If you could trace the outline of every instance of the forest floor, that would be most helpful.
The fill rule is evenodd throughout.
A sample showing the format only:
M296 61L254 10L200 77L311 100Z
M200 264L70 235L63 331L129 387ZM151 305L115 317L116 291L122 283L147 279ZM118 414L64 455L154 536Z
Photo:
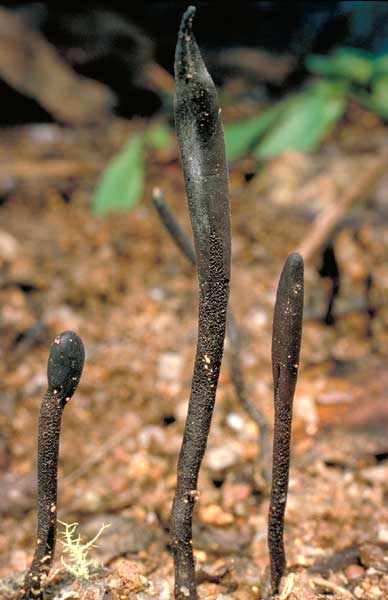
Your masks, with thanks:
M0 596L11 599L31 559L36 528L35 489L37 418L46 383L46 362L51 340L66 328L78 331L85 343L87 360L79 388L64 412L61 443L58 518L67 523L78 522L82 539L91 540L103 524L109 524L89 556L101 566L86 583L71 577L61 564L60 534L47 597L66 598L172 599L173 565L168 543L168 524L176 477L176 465L189 397L197 327L197 285L194 270L177 251L160 223L150 200L153 185L162 188L186 231L190 232L182 175L176 148L151 151L148 156L145 198L131 212L98 218L91 213L90 200L95 183L108 160L140 125L116 119L100 128L72 130L53 125L37 125L6 129L0 132L0 516ZM388 184L387 175L344 217L332 241L339 272L340 292L334 311L334 324L323 323L332 281L320 275L321 252L306 263L305 314L300 373L295 397L292 460L286 518L287 570L281 600L345 599L382 600L388 597ZM253 170L249 159L231 166L233 253L231 304L244 337L242 359L251 402L262 410L272 425L273 407L270 355L272 316L277 281L287 253L298 248L311 231L315 217L335 204L379 154L387 131L376 118L353 107L334 137L311 157L291 152L270 163L248 181L244 174ZM210 437L199 482L200 494L194 515L194 541L200 598L246 600L260 597L268 565L266 535L269 492L262 481L257 428L239 404L229 375L227 342ZM325 272L336 272L329 260Z

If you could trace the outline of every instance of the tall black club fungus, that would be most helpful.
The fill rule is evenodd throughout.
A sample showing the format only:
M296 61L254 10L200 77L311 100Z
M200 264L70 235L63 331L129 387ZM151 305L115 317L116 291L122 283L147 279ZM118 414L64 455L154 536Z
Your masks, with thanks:
M270 438L267 420L265 416L260 409L250 402L245 381L241 359L242 347L242 342L239 328L236 323L231 306L229 305L228 311L226 332L230 343L229 358L231 377L232 383L242 407L256 424L259 431L259 444L262 474L265 482L269 486L271 480L270 465ZM162 223L176 245L189 262L194 266L196 265L195 251L191 240L184 230L182 229L171 208L165 200L164 196L159 188L154 188L152 198L155 207Z
M59 443L62 413L64 408L76 390L81 376L84 363L84 347L82 341L78 335L71 331L66 331L55 338L52 344L47 367L48 389L43 398L40 411L38 441L38 495L37 499L38 521L36 546L34 556L20 593L20 597L32 599L43 598L42 584L50 569L54 558L57 526L57 470Z
M197 492L198 474L207 443L223 351L229 290L230 270L230 208L228 196L228 180L223 131L216 90L204 63L192 32L192 24L195 8L190 6L183 16L179 32L175 58L175 118L194 240L199 286L199 317L197 346L192 383L192 388L182 446L178 463L177 484L171 517L170 532L175 568L175 596L177 600L197 599L192 541L192 515Z
M270 557L271 585L273 594L278 593L279 584L285 570L286 562L284 544L284 517L288 490L290 455L290 446L293 400L298 373L302 328L304 289L304 267L302 258L297 252L288 256L281 274L278 287L274 312L272 344L272 369L273 373L275 417L274 430L272 478L268 528L268 544Z

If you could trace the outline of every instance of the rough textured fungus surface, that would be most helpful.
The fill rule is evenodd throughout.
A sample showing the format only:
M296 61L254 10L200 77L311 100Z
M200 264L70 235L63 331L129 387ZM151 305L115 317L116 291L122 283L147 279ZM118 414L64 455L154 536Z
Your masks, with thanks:
M288 256L281 274L278 286L274 312L272 340L272 367L274 387L274 401L275 409L274 426L272 483L269 514L268 537L268 543L270 555L272 593L278 593L281 577L285 574L286 558L284 546L284 516L286 507L289 479L291 431L294 395L298 371L302 329L304 290L304 273L303 258L298 254L294 253Z
M53 562L56 543L57 529L57 478L58 456L62 414L64 408L73 395L78 385L83 369L85 352L82 341L77 334L71 331L66 331L56 337L51 346L47 369L48 389L42 401L39 419L37 491L38 496L37 515L38 522L35 551L32 563L20 592L22 598L35 599L43 597L42 585L49 572Z
M228 193L228 177L223 130L216 89L204 64L191 29L195 8L189 7L183 17L178 37L175 62L176 91L175 98L175 118L194 239L199 287L199 302L198 335L191 394L178 466L177 486L171 516L170 533L175 565L175 598L179 600L198 598L196 585L192 533L192 515L195 502L198 497L198 475L206 447L211 423L223 353L229 292L231 251L230 212Z

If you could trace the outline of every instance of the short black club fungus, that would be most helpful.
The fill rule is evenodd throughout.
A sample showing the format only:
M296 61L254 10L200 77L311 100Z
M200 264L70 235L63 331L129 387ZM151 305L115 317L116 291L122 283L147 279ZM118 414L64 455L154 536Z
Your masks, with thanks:
M37 502L38 518L37 538L35 551L31 566L25 578L19 597L26 599L38 599L43 597L43 583L50 570L54 557L57 527L57 470L59 443L62 413L64 408L76 390L81 376L85 357L83 342L77 334L71 331L66 331L56 337L52 344L48 362L47 374L48 378L48 389L42 400L40 412L38 440L38 498Z
M268 543L270 558L271 580L272 594L278 593L280 579L284 574L286 563L284 544L284 518L288 489L290 458L290 447L293 401L298 372L302 330L304 291L304 266L302 257L297 252L288 256L282 271L278 286L274 313L272 343L272 368L273 372L275 417L274 431L272 479L272 485L269 512L268 533Z

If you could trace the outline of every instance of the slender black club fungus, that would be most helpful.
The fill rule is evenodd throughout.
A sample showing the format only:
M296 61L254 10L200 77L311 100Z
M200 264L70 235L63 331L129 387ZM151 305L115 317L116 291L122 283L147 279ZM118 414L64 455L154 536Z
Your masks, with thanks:
M160 188L153 188L152 199L160 219L181 252L194 267L196 263L195 251L191 239L180 226L169 206L166 202Z
M231 376L232 382L235 388L237 396L243 408L256 424L259 431L259 445L263 479L269 485L271 480L270 465L270 440L268 424L265 415L255 406L249 401L243 371L241 359L241 337L240 332L233 315L231 307L229 305L227 320L227 333L230 343L230 352L229 357ZM191 240L181 227L159 188L154 188L152 196L153 202L157 211L161 221L175 243L182 253L194 267L196 264L195 251Z
M178 464L177 484L171 517L170 533L175 565L175 596L177 600L197 599L192 541L192 515L197 492L198 474L207 443L223 351L229 290L230 270L230 208L228 196L228 178L223 131L216 90L204 64L192 32L192 24L195 8L190 6L183 16L179 32L175 58L175 80L176 84L175 117L194 240L199 286L199 318L197 348L195 360L191 394L183 441Z
M297 252L288 256L282 271L279 282L274 312L272 344L272 368L273 372L275 416L273 452L272 484L269 513L268 534L268 543L270 558L271 580L272 594L278 593L279 584L285 570L286 562L284 544L284 516L288 490L290 455L290 446L293 400L298 371L302 329L304 286L304 267L302 258Z
M38 446L38 497L37 501L38 515L37 539L34 556L20 593L20 597L32 599L42 598L43 594L42 586L43 580L50 570L54 556L57 526L57 470L60 430L63 410L67 403L73 395L79 383L84 363L84 347L82 341L78 335L71 331L66 331L55 338L52 344L48 362L47 374L48 378L48 388L41 404L39 423Z

